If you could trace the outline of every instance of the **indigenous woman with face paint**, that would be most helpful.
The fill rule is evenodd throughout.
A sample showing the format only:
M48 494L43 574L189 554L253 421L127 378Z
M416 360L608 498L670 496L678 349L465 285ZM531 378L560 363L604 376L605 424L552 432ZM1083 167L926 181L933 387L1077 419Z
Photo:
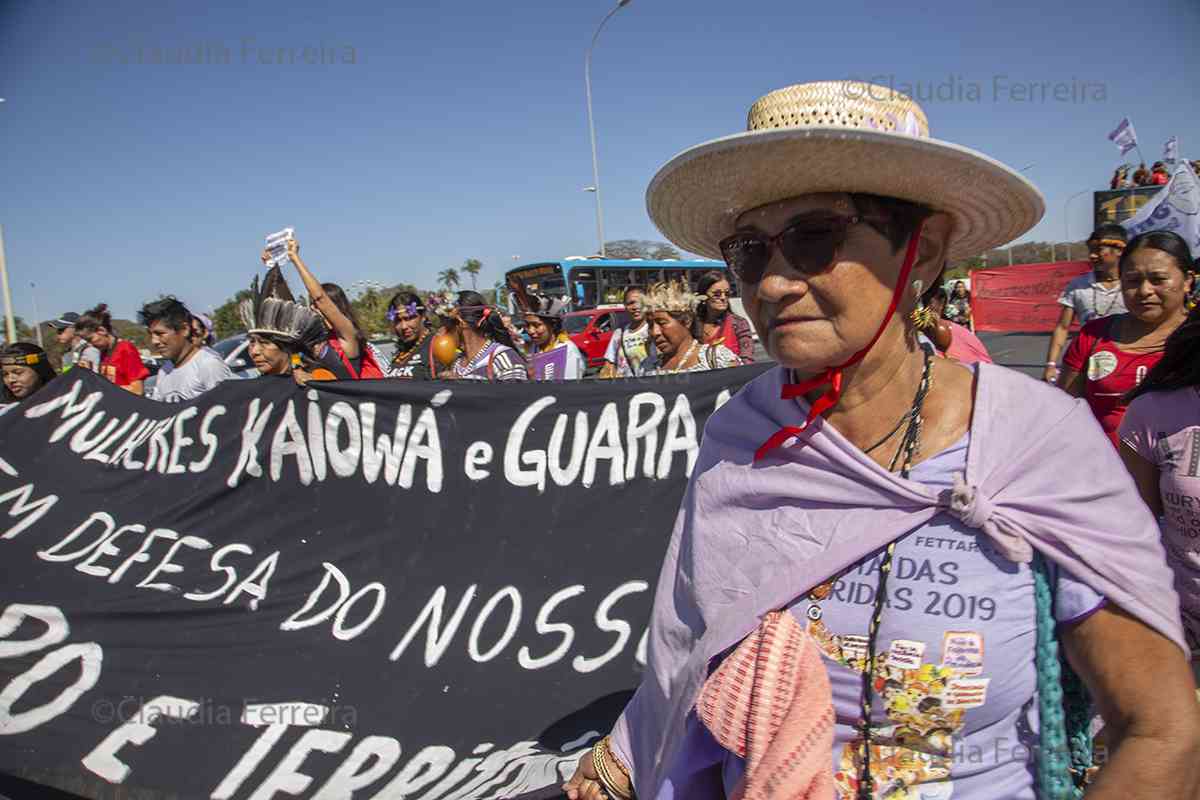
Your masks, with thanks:
M1191 256L1186 242L1177 234L1167 231L1156 231L1142 234L1129 243L1121 255L1119 264L1122 295L1127 312L1089 322L1082 329L1064 356L1064 370L1058 384L1075 397L1084 397L1114 446L1119 445L1118 430L1127 406L1126 395L1136 388L1161 358L1166 340L1182 324L1188 313L1186 305L1196 278L1191 271Z
M532 306L525 314L526 329L530 336L531 352L528 362L530 380L538 381L574 380L582 378L586 370L586 360L581 351L561 327L566 308L563 300L528 292L527 297Z
M50 363L45 352L39 347L30 343L17 342L0 346L0 372L3 377L0 386L0 413L6 411L9 407L30 397L55 378L57 374Z
M438 364L432 353L433 338L425 305L415 293L401 292L393 296L388 306L387 319L396 337L396 351L386 371L386 377L417 380L429 380L437 378Z
M763 346L779 365L752 381L710 416L664 563L651 614L644 680L610 733L585 754L564 790L572 800L603 798L944 798L984 800L1072 797L1091 762L1085 686L1107 727L1111 755L1088 790L1088 800L1195 796L1200 786L1200 721L1176 597L1157 526L1084 404L1007 368L935 358L918 344L911 314L948 259L970 256L1020 237L1042 218L1044 199L1024 175L980 153L930 137L926 115L913 100L886 87L837 80L789 87L763 96L749 111L748 131L687 149L661 169L648 188L647 205L654 223L679 249L725 259Z
M697 284L697 294L701 296L697 309L694 336L705 345L722 345L736 355L741 364L752 363L754 358L754 341L751 326L746 320L732 311L730 301L733 293L728 279L724 273L714 270L703 274Z

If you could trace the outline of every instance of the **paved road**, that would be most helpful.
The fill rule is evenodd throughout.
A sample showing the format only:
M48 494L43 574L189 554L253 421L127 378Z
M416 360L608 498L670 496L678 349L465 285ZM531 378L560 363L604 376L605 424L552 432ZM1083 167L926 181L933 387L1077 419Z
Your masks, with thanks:
M1043 373L1050 334L1010 334L980 333L979 337L984 343L995 362L1017 369L1040 380Z

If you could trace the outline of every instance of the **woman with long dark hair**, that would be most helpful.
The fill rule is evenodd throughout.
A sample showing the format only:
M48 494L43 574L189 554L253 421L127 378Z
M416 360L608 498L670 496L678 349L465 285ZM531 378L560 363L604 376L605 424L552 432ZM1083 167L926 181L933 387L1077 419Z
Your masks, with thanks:
M527 368L517 351L509 332L504 324L499 311L488 305L482 295L472 291L461 291L452 312L456 321L461 354L443 378L503 382L527 380Z
M741 364L751 363L754 359L754 344L753 331L749 322L732 311L730 301L732 294L731 284L724 272L717 270L712 270L703 274L697 284L696 294L701 298L696 310L692 333L695 339L705 345L722 345L737 356Z
M1119 263L1122 296L1128 313L1093 320L1084 326L1064 356L1065 369L1059 380L1059 386L1076 397L1085 397L1114 446L1118 445L1117 432L1127 405L1126 397L1161 359L1165 342L1172 332L1182 324L1187 313L1186 303L1194 283L1190 251L1185 241L1177 234L1167 231L1152 231L1134 238L1122 252Z
M433 337L426 306L416 294L409 292L399 292L392 297L388 304L387 319L396 338L396 352L388 366L386 377L404 379L429 380L437 378L438 363L432 352Z
M309 295L312 305L324 320L329 333L326 344L318 347L312 355L336 374L347 373L353 380L383 378L383 372L375 352L369 345L348 299L341 287L334 283L320 283L300 257L298 240L292 239L287 242L288 257L296 268ZM265 249L261 257L264 263L270 263L270 255Z
M1173 568L1185 630L1192 650L1193 673L1200 682L1200 308L1193 307L1187 318L1167 339L1161 359L1129 396L1129 406L1121 423L1119 452L1148 507L1158 516L1169 565Z
M112 319L106 304L102 303L81 315L74 325L76 333L84 338L101 353L101 362L97 365L82 362L78 365L94 369L110 381L136 395L143 395L143 381L151 374L142 361L138 350L130 341L119 338L116 334Z
M33 395L57 376L43 349L31 343L17 342L0 346L0 370L3 380L0 386L0 412L7 406L19 402Z

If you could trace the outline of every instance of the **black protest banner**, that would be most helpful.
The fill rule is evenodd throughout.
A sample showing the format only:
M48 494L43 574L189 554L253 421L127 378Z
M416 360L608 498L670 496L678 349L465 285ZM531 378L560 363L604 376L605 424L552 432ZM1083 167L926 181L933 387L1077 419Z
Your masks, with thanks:
M507 797L554 784L569 772L576 752L611 724L640 676L652 587L706 417L761 367L642 380L510 386L372 381L300 389L285 378L230 382L191 404L163 405L142 400L78 369L0 417L0 773L94 798L210 798L217 800L416 798L439 800Z

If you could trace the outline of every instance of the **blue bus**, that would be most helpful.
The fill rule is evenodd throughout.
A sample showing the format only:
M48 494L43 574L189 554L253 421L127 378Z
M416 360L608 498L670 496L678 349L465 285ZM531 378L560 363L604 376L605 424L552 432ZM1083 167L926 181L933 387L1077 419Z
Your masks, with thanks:
M652 283L678 278L686 278L694 289L703 273L713 270L724 272L736 299L738 287L723 262L700 259L690 260L608 259L597 257L569 257L563 260L534 262L517 267L506 273L505 280L510 289L509 310L516 312L511 289L519 286L526 291L556 297L568 297L570 310L577 311L621 304L624 288L634 285L644 287ZM741 314L741 303L739 298L734 304Z

